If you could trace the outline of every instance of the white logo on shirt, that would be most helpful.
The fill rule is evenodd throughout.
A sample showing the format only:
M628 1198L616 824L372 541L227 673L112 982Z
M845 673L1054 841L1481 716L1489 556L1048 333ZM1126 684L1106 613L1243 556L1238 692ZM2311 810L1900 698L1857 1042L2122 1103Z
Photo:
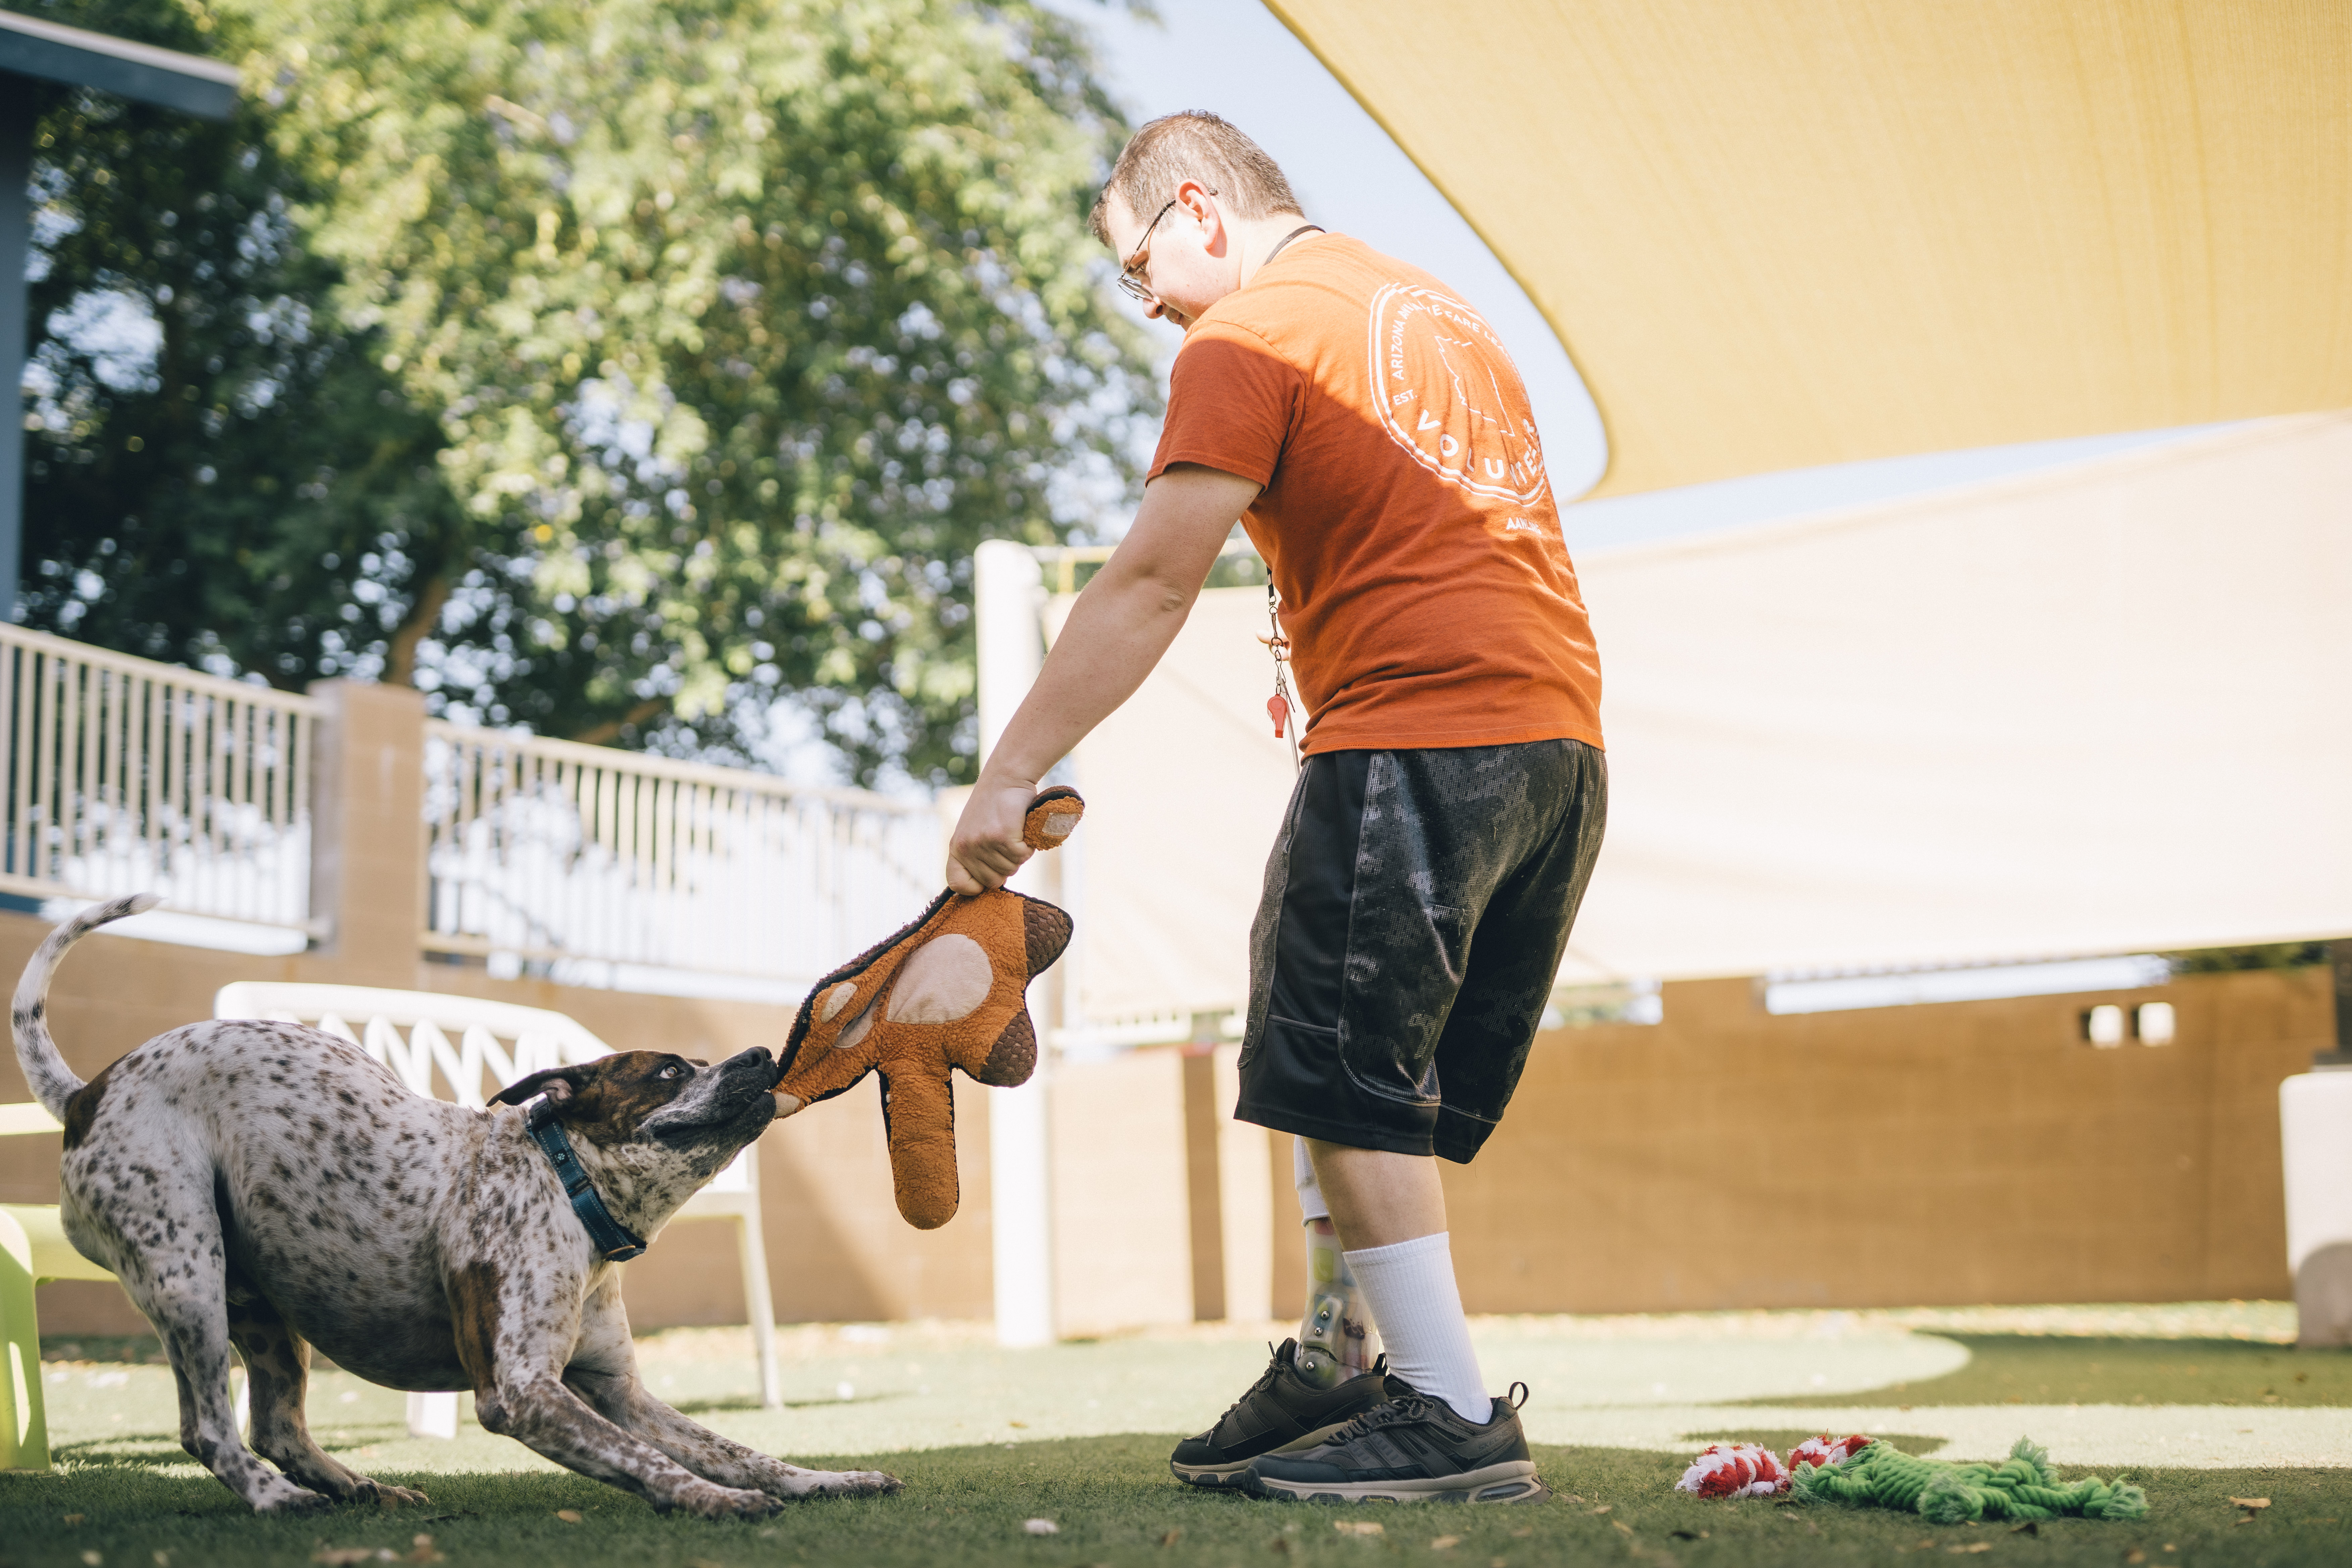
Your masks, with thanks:
M1371 300L1369 344L1371 384L1385 428L1422 466L1475 495L1533 507L1549 486L1536 430L1525 414L1525 395L1507 352L1481 317L1462 302L1436 289L1392 283L1381 289ZM1510 527L1536 527L1517 519Z

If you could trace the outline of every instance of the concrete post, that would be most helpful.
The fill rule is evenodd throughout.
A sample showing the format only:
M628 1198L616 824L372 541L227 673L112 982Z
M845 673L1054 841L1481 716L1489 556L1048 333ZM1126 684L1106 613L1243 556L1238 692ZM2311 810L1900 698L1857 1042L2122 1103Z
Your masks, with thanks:
M1192 1285L1192 1317L1198 1322L1227 1318L1226 1258L1217 1086L1215 1034L1218 1014L1195 1014L1192 1042L1181 1047L1181 1088L1188 1180L1188 1210Z
M423 694L407 688L334 679L314 683L310 691L330 706L313 747L312 913L330 923L318 952L337 963L337 982L412 989L417 982L418 940L425 920Z
M1028 1346L1053 1342L1057 1333L1053 1279L1049 1101L1054 1016L1044 1009L1048 989L1041 984L1031 987L1030 1006L1041 1033L1038 1066L1031 1080L1021 1088L991 1089L990 1138L993 1292L997 1337L1003 1346ZM975 554L975 606L981 745L983 762L1035 679L1044 654L1039 613L1044 593L1041 565L1028 548L1010 541L982 542ZM1035 873L1026 867L1014 883L1024 887Z

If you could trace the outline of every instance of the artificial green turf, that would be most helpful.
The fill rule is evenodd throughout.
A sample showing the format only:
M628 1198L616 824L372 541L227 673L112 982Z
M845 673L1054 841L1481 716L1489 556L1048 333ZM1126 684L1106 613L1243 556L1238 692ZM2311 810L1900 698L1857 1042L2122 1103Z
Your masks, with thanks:
M398 1395L331 1370L315 1379L309 1411L320 1439L355 1467L428 1492L429 1507L388 1514L351 1509L295 1520L257 1520L178 1451L169 1377L151 1341L73 1345L74 1360L43 1366L60 1468L53 1475L0 1474L0 1568L82 1564L91 1552L107 1566L309 1563L320 1546L409 1552L419 1531L453 1564L751 1568L751 1564L1141 1564L1218 1568L1282 1562L1525 1565L1594 1563L1805 1568L1955 1553L2072 1568L2130 1563L2352 1564L2352 1470L2135 1469L2152 1515L2130 1524L2062 1520L2023 1535L2000 1525L1937 1528L1912 1515L1692 1498L1671 1491L1687 1456L1617 1448L1537 1447L1538 1460L1561 1497L1546 1506L1474 1510L1447 1505L1334 1509L1192 1492L1169 1479L1164 1459L1176 1436L1053 1426L1102 1417L1160 1425L1205 1421L1263 1363L1255 1343L1123 1342L1024 1352L931 1342L912 1329L797 1354L788 1363L786 1411L763 1413L747 1401L749 1358L658 1334L642 1347L647 1381L682 1407L800 1463L892 1469L908 1482L898 1498L803 1503L761 1524L661 1518L625 1494L548 1468L520 1447L466 1424L451 1444L408 1438ZM1762 1403L1890 1406L2048 1402L2261 1405L2352 1405L2352 1355L2241 1342L1989 1335L1937 1330L1972 1355L1961 1371L1901 1387L1771 1398ZM1690 1444L1737 1437L1786 1449L1809 1432L1743 1430L1738 1404L1722 1404ZM1881 1436L1915 1453L1934 1452L1937 1439L1904 1436L1893 1414ZM2230 1498L2263 1496L2273 1504L2242 1525ZM1381 1523L1379 1538L1339 1534L1339 1521ZM1055 1520L1054 1536L1024 1533L1030 1518ZM891 1449L824 1460L816 1449Z
M2352 1350L2297 1351L2288 1346L2229 1340L2181 1341L2062 1336L1942 1333L1969 1351L1968 1364L1943 1377L1857 1394L1760 1399L1742 1403L1807 1407L1978 1405L2002 1404L2148 1404L2327 1406L2352 1405Z
M1475 1509L1445 1505L1340 1508L1263 1501L1188 1490L1167 1477L1168 1436L1127 1436L834 1459L829 1464L888 1466L908 1483L898 1497L798 1504L767 1523L718 1523L656 1516L640 1502L583 1479L548 1474L386 1477L429 1490L430 1507L388 1513L351 1509L299 1519L255 1519L210 1479L90 1461L58 1475L0 1475L0 1561L12 1564L152 1564L163 1552L169 1566L308 1564L320 1547L378 1547L406 1555L422 1531L451 1564L645 1564L656 1568L801 1563L845 1565L987 1564L1065 1568L1093 1563L1218 1568L1248 1563L1534 1564L1639 1562L1654 1565L1879 1564L1924 1549L1937 1555L1984 1545L1998 1561L2057 1565L2147 1563L2340 1565L2352 1559L2352 1488L2336 1472L2167 1470L2143 1473L2153 1513L2132 1524L2062 1520L2021 1534L2001 1525L1935 1528L1910 1515L1749 1500L1708 1502L1670 1490L1684 1461L1673 1456L1611 1449L1538 1447L1537 1458L1561 1495L1547 1505ZM2273 1505L2243 1526L2231 1497L2268 1496ZM1381 1524L1375 1539L1338 1532L1339 1522ZM1052 1519L1058 1534L1029 1536L1024 1521ZM560 1508L582 1513L579 1524L558 1520Z

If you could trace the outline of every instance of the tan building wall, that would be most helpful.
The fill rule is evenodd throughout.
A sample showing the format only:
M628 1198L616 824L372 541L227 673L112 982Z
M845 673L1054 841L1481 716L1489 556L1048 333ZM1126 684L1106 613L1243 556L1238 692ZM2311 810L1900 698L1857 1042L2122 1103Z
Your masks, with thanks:
M935 1232L916 1232L896 1214L876 1089L871 1083L774 1127L761 1141L761 1200L773 1289L781 1317L833 1321L922 1317L985 1318L991 1313L986 1092L960 1080L957 1100L962 1207L955 1221ZM348 981L339 963L311 955L266 960L100 933L79 944L57 975L51 993L51 1027L68 1062L86 1079L149 1037L210 1014L213 992L231 980ZM369 980L552 1008L573 1016L615 1048L666 1047L709 1060L784 1040L793 1015L782 1007L489 980L478 967L415 963L407 976L369 975ZM674 1226L626 1275L632 1320L645 1325L741 1321L740 1274L726 1226ZM60 1282L40 1287L44 1332L143 1332L143 1324L113 1285ZM58 1136L0 1139L0 1202L56 1202ZM49 928L30 916L0 913L0 974L14 978ZM12 1051L0 1060L0 1102L29 1099Z
M2330 978L2319 970L2196 977L2138 992L1771 1017L1744 980L1669 985L1663 1025L1560 1030L1538 1039L1513 1110L1475 1164L1444 1169L1465 1299L1474 1311L1600 1311L1748 1307L2192 1299L2286 1295L2276 1086L2334 1040ZM567 1012L617 1048L656 1045L711 1059L786 1038L789 1008L490 980L481 967L422 961L421 724L413 692L331 684L337 719L322 747L315 905L336 934L307 954L264 960L101 934L78 947L53 984L51 1017L61 1048L85 1078L155 1033L209 1016L214 991L232 980L318 981L446 990ZM1304 1293L1288 1139L1231 1122L1234 1050L1170 1049L1059 1068L1053 1105L1055 1279L1064 1332L1090 1335L1206 1316L1288 1315ZM989 1317L992 1306L986 1091L957 1082L961 1212L940 1231L916 1232L896 1215L876 1089L869 1085L779 1125L761 1142L766 1241L779 1316L788 1321ZM641 1326L740 1321L740 1281L725 1226L677 1226L627 1275L632 1317ZM2179 1010L2177 1044L2093 1050L2079 1037L2084 1007L2158 999ZM43 1286L43 1327L51 1333L131 1332L144 1327L113 1285ZM0 1139L0 1201L55 1202L58 1139ZM17 973L48 928L30 916L0 912L0 979ZM0 1102L27 1097L11 1052L0 1057Z
M1661 1026L1591 1027L1539 1037L1509 1117L1473 1166L1445 1168L1455 1253L1472 1311L1612 1311L1728 1308L2272 1298L2292 1294L2285 1263L2277 1085L2333 1043L2332 986L2325 969L2189 977L2149 990L1771 1017L1744 980L1667 986ZM2080 1015L2089 1005L2169 1000L2179 1016L2176 1044L2095 1050L2081 1041Z

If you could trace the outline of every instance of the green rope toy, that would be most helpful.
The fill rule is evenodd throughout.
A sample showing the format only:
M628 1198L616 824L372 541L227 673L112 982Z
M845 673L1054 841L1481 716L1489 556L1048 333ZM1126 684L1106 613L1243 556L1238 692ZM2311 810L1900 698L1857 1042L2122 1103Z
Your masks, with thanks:
M2105 1482L2094 1479L2062 1484L2049 1466L2045 1448L2022 1436L2001 1463L1935 1461L1912 1456L1876 1440L1840 1465L1821 1467L1800 1461L1793 1473L1792 1490L1799 1501L1830 1501L1916 1511L1935 1524L1950 1524L1984 1520L2041 1521L2064 1516L2127 1521L2146 1516L2148 1507L2144 1489L2122 1481Z

